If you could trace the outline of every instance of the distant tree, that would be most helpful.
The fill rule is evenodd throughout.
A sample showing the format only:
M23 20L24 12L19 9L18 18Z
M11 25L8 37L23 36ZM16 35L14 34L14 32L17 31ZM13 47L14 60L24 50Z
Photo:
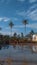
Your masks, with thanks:
M32 36L34 33L34 31L32 29L29 34L31 40L32 40Z
M28 23L28 21L26 20L24 20L23 23L25 26L25 34L26 32L26 26Z
M25 37L24 36L22 32L21 34L21 38Z
M32 29L30 33L32 36L34 33L34 31Z
M12 21L10 21L9 26L11 29L11 37L12 35L12 28L14 25Z
M20 34L19 35L18 33L17 38L20 39Z
M17 37L17 33L14 33L13 37Z

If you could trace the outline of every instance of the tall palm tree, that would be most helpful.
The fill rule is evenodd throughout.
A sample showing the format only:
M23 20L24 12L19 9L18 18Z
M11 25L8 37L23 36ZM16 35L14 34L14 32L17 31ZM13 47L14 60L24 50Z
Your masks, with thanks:
M26 32L26 26L28 23L28 21L26 20L24 20L23 23L25 26L25 34Z
M12 35L12 28L14 25L12 21L11 20L9 24L11 31L11 37Z

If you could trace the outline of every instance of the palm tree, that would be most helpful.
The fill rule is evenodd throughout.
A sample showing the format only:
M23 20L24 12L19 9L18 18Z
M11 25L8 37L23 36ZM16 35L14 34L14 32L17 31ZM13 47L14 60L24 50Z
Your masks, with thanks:
M12 28L14 25L12 21L11 20L9 24L11 31L11 37L12 35Z
M25 34L26 32L26 26L28 23L28 21L26 20L24 20L23 23L25 26Z

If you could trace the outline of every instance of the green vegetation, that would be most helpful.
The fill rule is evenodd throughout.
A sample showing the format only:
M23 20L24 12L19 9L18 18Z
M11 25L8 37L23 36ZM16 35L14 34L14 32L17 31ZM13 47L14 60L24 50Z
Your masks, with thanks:
M28 21L26 20L24 20L23 23L25 26L25 35L26 33L26 26L28 23Z
M25 37L23 33L20 34L22 35L18 34L17 36L17 33L14 33L13 36L5 35L0 35L0 45L11 44L15 44L19 43L17 44L24 43L25 43L29 40L30 41L32 37L32 33L34 32L31 32L27 35Z
M11 37L12 35L12 28L14 25L12 21L10 21L9 26L11 30Z
M9 37L9 35L4 35L0 34L0 50L2 46L10 45L14 45L18 44L20 45L23 44L21 45L28 43L30 43L32 40L32 36L34 33L34 31L32 29L31 32L29 34L24 36L24 34L22 32L20 36L20 34L17 35L16 31L13 35L12 37L12 29L14 25L12 21L10 21L9 24L8 24L11 30L10 33L11 33ZM24 20L23 23L25 26L25 34L26 32L26 26L28 23L28 21L26 20ZM0 28L0 32L2 30L1 26ZM14 46L14 47L15 47L16 46Z

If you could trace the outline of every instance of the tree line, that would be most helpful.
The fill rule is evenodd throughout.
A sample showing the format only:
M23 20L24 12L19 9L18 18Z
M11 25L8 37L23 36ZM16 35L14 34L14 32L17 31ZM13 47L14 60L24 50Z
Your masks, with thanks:
M9 45L9 44L13 45L25 43L29 40L26 38L26 35L25 37L23 33L21 33L21 37L18 33L18 36L16 32L15 32L12 37L12 29L14 25L14 24L11 20L9 23L10 30L11 28L10 35L11 36L7 35L1 35L0 33L0 48L2 46ZM25 28L25 35L26 33L26 25L29 23L27 22L29 21L25 20L21 22L24 24ZM34 32L32 29L30 33L30 39L31 37L31 36ZM1 26L0 28L0 32L2 30Z

